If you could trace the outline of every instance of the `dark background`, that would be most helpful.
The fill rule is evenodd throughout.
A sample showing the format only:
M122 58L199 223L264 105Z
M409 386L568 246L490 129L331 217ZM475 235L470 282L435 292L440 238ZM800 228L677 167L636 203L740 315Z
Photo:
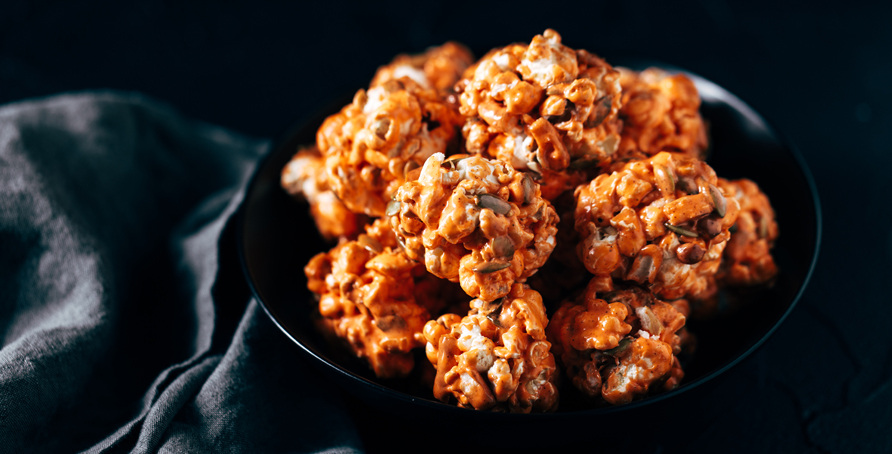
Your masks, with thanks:
M737 368L715 391L717 408L711 422L677 434L677 438L641 447L646 450L728 451L783 452L892 452L892 300L886 291L892 272L892 221L888 184L892 167L892 6L888 3L857 2L793 5L770 1L741 2L705 1L679 6L655 2L588 2L574 6L561 2L484 4L480 2L369 2L357 4L323 0L309 5L288 2L40 1L0 1L0 104L63 92L90 89L136 90L167 102L189 116L258 137L276 138L294 121L335 98L368 83L376 67L399 53L417 52L450 39L464 43L479 56L491 47L529 39L549 26L561 32L565 45L591 50L610 61L639 58L661 61L698 73L741 97L798 145L816 179L823 207L824 235L818 264L806 294L790 317L758 353Z

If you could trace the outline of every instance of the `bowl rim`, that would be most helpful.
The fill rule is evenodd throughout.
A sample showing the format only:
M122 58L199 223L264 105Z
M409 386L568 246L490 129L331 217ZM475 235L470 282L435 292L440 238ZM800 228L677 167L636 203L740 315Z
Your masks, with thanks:
M324 357L297 339L278 319L260 293L253 280L246 259L245 242L246 204L250 199L262 171L277 154L276 152L298 132L309 126L323 109L314 109L299 117L276 141L272 142L265 154L257 163L247 183L241 205L236 215L236 243L239 262L243 276L253 296L260 304L267 315L280 330L306 354L315 360L317 366L323 365L327 371L359 384L380 395L396 399L404 403L419 404L435 411L451 412L462 417L508 420L520 418L525 421L534 421L544 417L550 420L604 415L631 410L652 405L693 390L725 373L746 359L762 346L784 322L797 305L807 288L819 258L823 229L823 218L817 185L804 157L789 137L775 128L774 124L733 93L704 77L673 65L653 61L633 60L625 66L640 70L654 65L671 73L683 73L694 81L702 100L703 87L707 89L707 93L720 94L723 101L752 121L762 124L794 158L809 188L815 213L815 238L813 255L798 291L786 310L767 332L742 353L723 365L706 374L669 391L621 405L551 413L532 413L526 414L474 411L420 397L410 395L355 374ZM322 106L332 108L333 103Z

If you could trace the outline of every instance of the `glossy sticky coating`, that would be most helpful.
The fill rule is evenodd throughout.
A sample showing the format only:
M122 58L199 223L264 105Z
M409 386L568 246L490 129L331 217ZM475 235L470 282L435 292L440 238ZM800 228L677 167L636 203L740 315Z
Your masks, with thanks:
M613 279L632 281L651 287L655 294L664 299L675 299L683 297L706 298L714 289L709 280L717 273L722 253L730 236L729 228L735 223L739 209L738 202L718 190L716 173L703 161L682 155L662 152L648 159L614 164L615 171L599 175L589 183L576 188L575 228L584 239L577 248L580 259L601 284L600 291L613 290ZM716 206L724 207L724 217L717 213Z
M443 305L442 301L427 294L437 285L426 281L439 281L424 271L423 267L407 257L398 246L396 239L385 220L380 219L367 227L357 240L343 242L327 253L321 253L312 258L305 268L309 289L318 295L322 327L332 338L339 339L357 356L367 361L378 377L385 378L405 376L415 367L410 350L425 345L422 333L424 325ZM425 289L425 295L416 298L416 289Z
M550 29L532 39L531 44L515 44L491 51L469 70L456 86L460 93L461 113L468 117L462 130L466 148L469 152L502 160L518 170L528 170L538 177L545 199L553 200L563 192L587 180L585 170L609 161L619 142L618 112L621 104L621 91L618 72L602 59L584 50L574 50L562 44L560 34Z
M547 330L548 338L554 345L553 352L560 360L570 382L586 396L615 405L627 403L653 392L672 389L678 385L684 374L675 355L682 351L682 338L678 333L685 323L685 316L672 305L659 300L647 290L637 287L633 287L602 293L598 293L598 284L594 280L576 301L565 301L552 318Z
M702 159L708 145L705 125L699 112L701 101L697 90L692 80L683 74L670 74L658 68L649 68L641 72L637 72L623 68L618 68L621 74L620 81L622 89L622 107L619 115L623 122L620 145L617 154L617 159L645 158L662 151L671 151Z
M463 318L455 314L447 314L427 323L424 329L427 357L437 370L434 388L434 396L443 401L456 400L459 406L481 410L508 411L521 413L554 411L558 406L557 371L550 344L546 339L545 328L548 323L541 297L537 292L521 284L515 284L507 296L494 304L478 299L472 300L470 313Z
M736 226L724 252L718 278L720 283L736 286L749 286L769 283L776 275L778 270L770 251L773 247L779 231L774 212L767 197L754 182L744 179L730 181L719 178L717 185L740 205L740 212L737 218Z
M351 212L346 206L329 188L325 171L323 158L316 147L312 146L299 150L282 170L281 177L281 185L290 194L296 198L304 198L309 204L312 217L320 234L327 239L335 239L341 237L354 238L368 221L366 216Z
M448 44L417 57L400 56L392 63L380 69L368 90L358 90L353 101L338 113L327 118L317 132L317 145L325 160L325 167L330 188L351 211L375 217L383 216L391 196L413 170L419 167L432 154L446 152L462 121L457 107L440 87L455 79L471 62L469 54L457 45Z
M491 301L506 296L515 282L523 282L543 265L554 248L558 218L551 204L542 198L537 184L531 183L526 175L499 161L489 160L476 156L445 161L443 154L435 154L426 161L417 180L408 182L399 188L394 199L399 205L399 212L391 218L392 226L410 258L425 263L428 271L441 278L460 283L467 294L485 301Z

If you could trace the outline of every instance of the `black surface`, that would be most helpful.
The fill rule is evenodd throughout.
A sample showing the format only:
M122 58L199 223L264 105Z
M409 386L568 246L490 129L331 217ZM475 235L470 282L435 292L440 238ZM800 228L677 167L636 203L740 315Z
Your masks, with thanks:
M105 87L140 91L172 103L190 116L263 137L275 137L294 120L330 99L330 94L348 92L367 82L376 67L400 52L416 52L451 38L468 44L476 54L511 41L523 41L547 27L557 28L569 46L587 48L609 60L641 56L679 65L716 82L748 102L798 145L818 184L825 215L824 241L815 275L800 304L765 346L708 394L715 403L689 413L709 415L671 437L632 445L639 451L890 452L892 444L892 345L886 335L892 309L885 285L892 273L892 226L888 196L892 118L892 6L883 2L796 5L771 1L736 3L707 1L682 6L653 2L588 2L583 6L512 2L496 6L468 2L370 3L199 2L186 4L156 1L12 2L0 3L0 103L69 90ZM389 448L400 432L357 403L358 424L370 447ZM782 237L799 234L781 225Z

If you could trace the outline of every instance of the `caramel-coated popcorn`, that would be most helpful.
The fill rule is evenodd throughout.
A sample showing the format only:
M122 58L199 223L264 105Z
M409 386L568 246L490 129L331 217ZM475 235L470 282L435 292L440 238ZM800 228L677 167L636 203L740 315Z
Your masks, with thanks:
M415 298L416 287L430 286L422 282L432 278L418 264L407 257L398 246L395 236L385 220L379 219L366 228L366 232L353 241L344 241L327 253L321 253L312 258L305 268L309 289L318 295L321 324L328 333L346 342L356 356L367 361L378 377L387 378L407 375L415 365L410 350L425 345L422 331L432 312L443 304L428 296Z
M541 178L543 196L550 200L586 180L583 170L608 160L618 146L620 123L616 117L621 104L619 73L603 60L584 50L574 50L562 44L560 35L553 30L546 30L543 35L536 35L529 45L515 44L492 51L471 68L457 85L460 91L461 113L469 118L462 129L466 148L469 152L499 159L519 170L531 170Z
M558 405L557 372L554 357L550 352L551 344L546 340L545 328L548 323L541 297L538 292L516 283L505 298L490 303L479 299L472 300L470 313L463 318L455 314L447 314L427 323L424 329L427 357L437 369L434 391L434 396L443 401L454 398L459 406L481 410L494 410L527 413L554 411Z
M684 374L675 355L681 351L682 339L677 333L685 324L685 316L671 305L657 299L648 291L635 287L599 294L594 279L576 302L565 302L553 316L547 330L549 339L554 345L552 350L562 364L571 383L584 394L592 398L601 397L610 404L623 404L646 394L662 383L661 389L672 389L678 385Z
M708 146L705 126L699 111L701 101L697 90L692 80L683 74L670 74L658 68L650 68L639 73L620 67L620 82L622 89L622 107L619 114L623 121L622 138L617 156L621 158L652 156L661 151L679 152L700 159Z
M333 239L341 237L354 237L367 221L367 216L353 213L340 201L328 187L323 160L317 148L313 146L298 151L281 171L281 185L291 196L302 197L309 203L311 215L315 222L319 233L327 239Z
M373 78L370 87L382 86L387 81L408 77L425 88L432 88L442 92L450 90L459 79L463 73L473 62L473 58L470 52L463 46L454 42L447 42L441 46L429 48L425 53L417 55L398 55L390 64L380 67Z
M676 299L686 295L697 297L709 290L709 279L717 272L723 250L730 236L728 229L735 223L739 209L738 202L718 189L716 173L704 162L681 155L662 152L646 160L633 161L623 165L617 164L614 173L598 175L590 184L577 187L576 230L585 238L577 250L587 269L598 278L603 292L613 289L612 277L651 286L655 294L665 299Z
M491 301L506 296L515 282L523 282L543 265L555 246L558 218L551 204L541 197L538 185L528 176L499 161L488 160L477 156L445 161L443 154L435 154L426 161L417 180L408 182L400 187L389 207L393 229L411 259L424 262L428 271L441 278L460 283L467 294L485 301Z
M720 290L771 283L779 271L770 253L779 231L767 196L751 180L722 180L703 160L708 147L707 128L699 112L701 99L692 78L652 68L639 72L613 67L596 55L564 45L559 34L550 29L528 42L493 49L476 63L463 46L450 42L419 55L401 55L378 69L368 88L359 90L351 103L326 119L317 131L315 146L300 150L282 171L281 184L292 195L305 198L321 235L340 244L314 257L305 267L309 289L317 295L320 328L331 341L344 344L381 378L406 377L414 367L414 349L423 347L431 365L422 372L436 399L470 409L527 413L556 411L561 375L595 405L619 405L679 386L685 374L682 364L694 353L698 340L685 326L686 320L716 314ZM543 299L558 305L549 324Z
M777 275L777 267L770 253L779 232L774 212L767 197L754 182L746 179L730 181L719 178L718 184L724 192L739 202L740 210L736 224L736 230L732 234L724 253L718 279L724 283L737 286L745 286L763 284L772 280Z
M428 79L424 70L413 70L415 63L411 57L403 57L380 70L369 90L359 90L352 101L338 113L327 118L317 132L317 146L324 157L329 187L351 211L375 217L383 216L388 201L412 170L418 168L432 154L446 152L462 122L462 118L457 109L436 86L443 81ZM427 52L431 59L421 58L426 62L432 62L432 67L448 66L449 59L441 54L454 55L449 52L435 49ZM467 59L463 55L452 63L456 71Z

